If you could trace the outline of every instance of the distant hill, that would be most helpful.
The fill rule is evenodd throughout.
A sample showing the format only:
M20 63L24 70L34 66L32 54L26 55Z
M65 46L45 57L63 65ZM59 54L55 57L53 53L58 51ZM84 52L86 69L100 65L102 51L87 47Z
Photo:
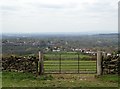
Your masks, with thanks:
M109 33L105 34L97 34L100 35L108 35L106 36L114 35L118 35L118 33Z

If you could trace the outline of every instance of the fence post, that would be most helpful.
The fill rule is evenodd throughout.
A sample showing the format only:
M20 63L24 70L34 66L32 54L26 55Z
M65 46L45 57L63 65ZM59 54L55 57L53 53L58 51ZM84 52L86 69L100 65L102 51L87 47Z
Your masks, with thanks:
M39 56L38 67L38 71L39 75L43 74L44 73L43 66L43 52L42 54L39 50Z
M79 56L79 52L78 55L78 74L79 72L79 61L80 57Z
M97 75L102 75L102 53L103 52L99 51L97 53Z

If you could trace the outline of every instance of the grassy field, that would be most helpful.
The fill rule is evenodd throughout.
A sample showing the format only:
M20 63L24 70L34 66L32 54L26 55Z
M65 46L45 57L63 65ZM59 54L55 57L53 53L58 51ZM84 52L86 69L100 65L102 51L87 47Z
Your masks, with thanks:
M2 86L5 87L117 87L118 85L118 76L116 75L106 75L99 77L95 77L95 75L93 74L49 74L43 75L39 77L37 77L32 74L25 73L9 72L3 72L2 77Z

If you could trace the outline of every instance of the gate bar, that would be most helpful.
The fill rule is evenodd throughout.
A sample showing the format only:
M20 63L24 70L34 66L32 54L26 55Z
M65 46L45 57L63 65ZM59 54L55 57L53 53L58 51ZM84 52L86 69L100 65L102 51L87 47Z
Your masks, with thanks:
M61 73L61 55L60 53L59 64L59 73Z

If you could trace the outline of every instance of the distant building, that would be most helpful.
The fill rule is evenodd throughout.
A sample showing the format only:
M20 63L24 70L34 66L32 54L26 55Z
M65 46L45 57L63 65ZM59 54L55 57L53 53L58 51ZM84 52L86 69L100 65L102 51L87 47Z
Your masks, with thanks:
M55 48L51 51L56 52L60 52L61 51L59 47L53 47Z
M111 53L107 53L107 56L111 56Z
M54 49L51 51L56 52L60 52L60 49L54 50Z

